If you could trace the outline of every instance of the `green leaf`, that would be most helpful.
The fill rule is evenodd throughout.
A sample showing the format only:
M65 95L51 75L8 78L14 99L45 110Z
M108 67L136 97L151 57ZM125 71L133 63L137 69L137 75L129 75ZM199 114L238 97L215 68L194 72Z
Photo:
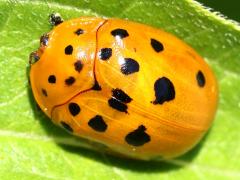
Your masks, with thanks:
M0 7L0 118L1 125L0 132L0 175L1 179L107 179L240 179L240 151L239 147L240 141L240 85L240 28L236 23L224 19L205 9L195 2L190 0L150 0L146 1L140 0L94 0L75 1L71 0L26 1L0 0ZM145 162L129 160L113 157L81 148L81 141L64 132L59 128L53 125L49 119L41 112L37 110L28 83L28 59L29 53L37 49L40 35L50 30L50 26L47 21L48 15L53 12L59 12L66 19L82 16L98 16L126 18L160 28L172 33L179 37L195 48L207 61L215 72L219 83L220 97L218 112L212 128L204 140L190 152L180 158L163 162Z

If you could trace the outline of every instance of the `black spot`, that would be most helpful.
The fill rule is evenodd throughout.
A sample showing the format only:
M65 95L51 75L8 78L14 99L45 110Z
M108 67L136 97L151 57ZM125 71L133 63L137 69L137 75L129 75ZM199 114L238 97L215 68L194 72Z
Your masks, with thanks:
M75 78L71 76L69 78L65 80L66 85L70 86L71 85L75 82Z
M70 103L68 107L70 112L72 116L74 116L78 115L81 109L80 108L78 104L76 103Z
M138 62L133 59L129 58L125 58L124 60L126 61L122 64L121 65L121 72L126 75L134 73L139 71L139 66Z
M128 32L126 30L122 29L114 29L116 30L112 30L111 33L114 37L119 36L121 39L129 36Z
M66 123L63 121L60 122L63 128L69 132L71 132L72 134L73 130L70 125Z
M79 72L82 70L83 66L82 62L79 60L78 60L74 63L75 69L78 73Z
M109 106L110 106L115 109L121 112L123 112L127 113L127 107L128 109L127 105L126 105L120 101L114 98L110 98L108 101Z
M47 46L48 45L49 35L47 34L45 34L41 36L40 39L40 44L43 46Z
M29 64L31 65L37 62L40 58L37 52L32 52L29 57Z
M61 16L57 13L54 13L49 16L49 20L50 24L53 24L51 25L55 26L63 22L63 20Z
M141 146L150 141L150 136L146 133L145 132L146 128L144 127L146 126L140 125L137 129L133 131L128 134L127 135L125 138L126 142L130 145L135 146Z
M98 82L95 80L95 82L92 88L90 89L94 90L99 91L102 89Z
M204 87L205 83L205 77L203 73L201 72L203 71L198 71L197 76L196 75L197 82L200 87Z
M51 83L56 83L56 77L54 75L50 75L48 78L48 82Z
M74 33L78 35L80 35L84 33L84 30L83 30L79 28L80 29L77 29Z
M69 46L65 47L65 54L67 55L71 55L73 51L73 49L72 45L67 45Z
M151 39L151 45L153 49L157 52L163 51L164 49L163 45L162 44L162 43L157 40L153 39Z
M102 116L98 115L96 115L96 116L89 120L88 124L91 128L95 130L95 131L102 132L106 131L107 127L107 125L103 119Z
M47 97L48 95L47 96L47 91L44 89L42 89L42 94Z
M101 60L108 60L112 55L112 49L110 48L102 48L100 51L100 55L99 55Z
M113 89L112 92L112 96L118 100L124 103L128 103L131 102L132 98L128 96L125 92L120 89L116 88L117 89Z
M155 100L151 103L156 104L162 104L166 101L169 101L174 99L175 97L175 91L174 86L171 81L167 78L166 77L162 77L155 81L154 88L156 100Z

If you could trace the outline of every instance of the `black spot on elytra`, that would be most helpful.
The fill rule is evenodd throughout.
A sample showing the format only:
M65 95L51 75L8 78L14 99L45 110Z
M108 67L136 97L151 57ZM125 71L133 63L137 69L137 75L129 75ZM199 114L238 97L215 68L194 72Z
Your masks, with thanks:
M121 72L126 75L128 75L139 71L139 65L137 61L131 58L124 58L124 62L125 63L121 64Z
M151 39L151 45L153 49L157 52L163 51L164 49L163 45L162 44L162 43L157 40L153 39Z
M42 94L47 97L48 95L46 90L44 89L42 89Z
M124 103L130 103L132 99L132 98L128 96L125 92L120 89L116 88L117 89L113 89L112 92L112 96L118 100Z
M169 101L174 99L175 97L175 89L173 84L168 78L164 77L160 78L155 81L154 87L155 95L156 99L151 103L156 104L162 104L166 101Z
M128 32L124 29L117 28L119 29L112 30L111 33L114 37L118 36L119 37L122 39L123 38L125 38L129 36Z
M65 84L69 86L73 84L75 82L75 78L71 76L65 80Z
M79 60L77 60L74 64L75 69L78 73L79 72L82 70L83 66L82 62Z
M118 100L114 98L110 98L108 101L109 106L121 112L123 112L127 113L127 107L128 109L127 105Z
M99 55L101 60L108 60L112 55L112 49L110 48L102 48L100 51Z
M75 116L79 114L81 110L79 105L76 103L70 103L68 106L69 111L73 117L74 116Z
M205 77L203 73L201 72L203 71L198 71L197 75L196 76L197 82L199 86L200 87L204 87L205 83Z
M69 132L71 132L72 134L73 130L70 125L66 123L63 121L60 122L63 128Z
M69 46L65 47L65 54L67 55L71 55L73 51L73 49L72 45L67 45Z
M55 75L50 75L48 78L48 82L51 83L56 83L56 79Z
M80 29L78 29L74 32L76 35L80 35L84 33L84 30L83 30L79 28Z
M98 82L95 80L95 82L92 88L90 89L94 90L99 91L102 89Z
M150 141L150 136L146 133L145 132L146 128L144 127L146 126L140 125L137 129L131 132L125 137L125 141L130 145L135 146L141 146Z
M96 115L96 116L89 120L88 125L93 129L96 131L101 132L105 132L107 128L107 125L103 119L102 116L98 115Z

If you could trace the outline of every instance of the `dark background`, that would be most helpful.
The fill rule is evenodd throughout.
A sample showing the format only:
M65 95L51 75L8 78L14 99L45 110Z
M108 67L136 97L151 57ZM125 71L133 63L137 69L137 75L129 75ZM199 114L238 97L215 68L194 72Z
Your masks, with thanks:
M226 16L230 19L240 22L240 1L238 0L198 0L196 1L200 2L204 4L204 6L210 7L215 10L213 11L218 11L222 13L222 14Z

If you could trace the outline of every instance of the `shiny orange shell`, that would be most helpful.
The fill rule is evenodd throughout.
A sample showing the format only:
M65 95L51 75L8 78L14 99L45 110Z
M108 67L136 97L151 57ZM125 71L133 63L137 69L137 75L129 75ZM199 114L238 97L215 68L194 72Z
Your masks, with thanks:
M191 149L203 136L209 128L213 120L216 111L218 94L217 83L211 70L201 57L190 47L176 37L161 30L141 24L119 19L107 19L91 17L82 17L77 19L66 21L56 26L52 31L41 38L41 46L35 54L38 61L31 65L30 80L34 96L40 107L54 123L64 128L73 134L105 145L114 152L130 157L140 159L151 159L155 157L172 158L180 155Z

